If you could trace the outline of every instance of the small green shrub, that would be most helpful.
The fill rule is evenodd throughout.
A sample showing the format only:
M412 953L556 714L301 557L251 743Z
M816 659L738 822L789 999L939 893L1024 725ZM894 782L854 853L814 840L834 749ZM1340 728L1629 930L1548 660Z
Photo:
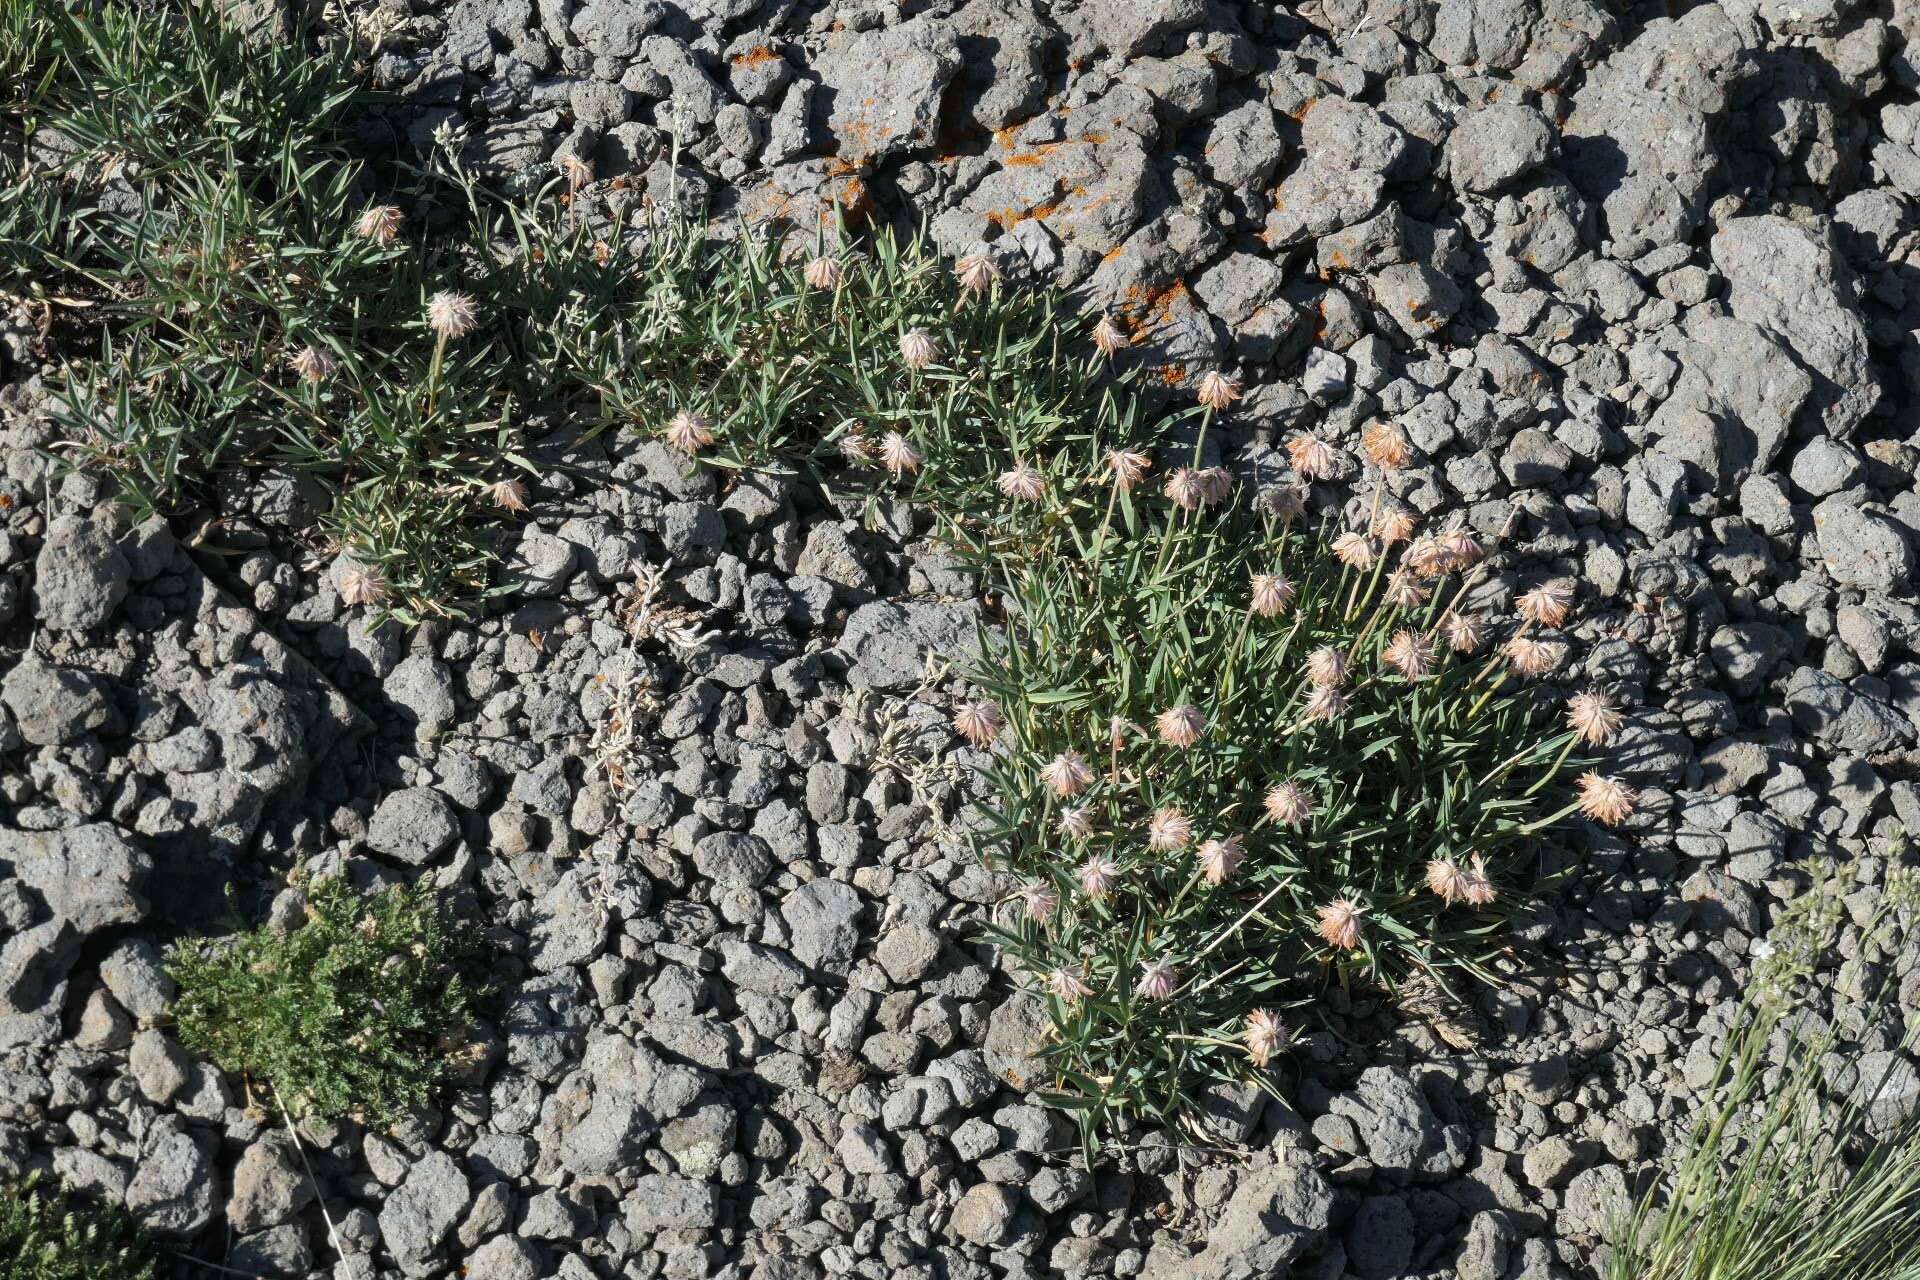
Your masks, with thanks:
M293 1113L386 1122L427 1100L436 1088L460 1072L476 1050L468 1039L478 991L471 976L477 957L472 931L451 920L426 890L397 888L362 895L335 878L312 887L305 922L287 933L267 926L223 940L192 940L177 947L168 967L180 990L172 1011L180 1042L235 1076L266 1087Z
M36 1174L21 1183L0 1190L0 1280L156 1280L159 1270L157 1251L123 1210L111 1205L82 1201L44 1185Z
M1860 1009L1828 1021L1813 998L1846 987L1833 973L1842 932L1869 893L1857 893L1850 869L1817 862L1804 867L1812 886L1784 910L1762 949L1685 1145L1667 1176L1650 1185L1626 1221L1616 1224L1604 1271L1607 1280L1913 1280L1920 1275L1920 1108L1913 1107L1915 1030L1900 1034L1899 961L1910 952L1915 911L1920 908L1920 876L1894 859L1852 955L1857 979L1872 972L1869 955L1895 963L1895 972L1868 987ZM1864 1059L1848 1042L1897 1043L1897 1052Z

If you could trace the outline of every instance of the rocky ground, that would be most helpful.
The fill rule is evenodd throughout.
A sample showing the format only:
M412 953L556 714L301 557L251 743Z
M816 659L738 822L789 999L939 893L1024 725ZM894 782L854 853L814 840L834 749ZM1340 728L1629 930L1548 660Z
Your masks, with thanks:
M477 623L377 629L339 599L338 568L294 537L314 496L286 475L227 492L211 525L129 524L94 480L57 471L26 341L10 338L0 500L0 1171L42 1166L128 1206L195 1257L250 1275L545 1277L1123 1276L1526 1279L1590 1276L1604 1226L1671 1144L1711 1066L1748 962L1806 858L1856 862L1863 921L1899 829L1920 827L1920 655L1916 296L1920 9L1829 0L1601 8L1581 0L1343 0L1300 8L1206 0L829 4L790 0L388 0L344 15L384 42L375 75L400 101L362 123L372 147L421 146L443 126L495 177L588 159L595 212L639 218L641 195L819 231L822 212L926 228L945 252L989 252L1012 282L1056 281L1135 326L1132 352L1170 398L1201 367L1245 374L1225 453L1257 481L1285 477L1284 435L1306 425L1348 445L1376 417L1400 422L1421 454L1393 483L1406 505L1505 536L1508 576L1573 575L1582 599L1564 682L1607 686L1634 706L1622 766L1644 798L1632 828L1552 853L1564 877L1469 1004L1329 993L1281 1083L1291 1103L1222 1090L1192 1128L1122 1133L1089 1169L1067 1120L1032 1097L1044 1021L976 935L1010 886L970 857L960 831L975 760L948 727L952 659L974 632L974 586L904 504L866 514L797 481L687 470L659 443L553 435L499 605ZM190 1059L165 1030L161 948L174 931L298 910L297 866L444 886L489 941L508 1001L466 1089L394 1133L306 1124L303 1156L237 1083ZM1832 1000L1842 1020L1873 957L1847 945Z

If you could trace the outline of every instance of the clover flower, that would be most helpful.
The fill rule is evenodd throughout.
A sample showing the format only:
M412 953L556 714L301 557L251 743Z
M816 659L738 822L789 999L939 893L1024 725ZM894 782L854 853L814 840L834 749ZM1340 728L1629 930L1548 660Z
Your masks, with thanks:
M1363 431L1362 442L1363 450L1374 464L1383 470L1394 470L1403 467L1407 460L1409 448L1405 434L1397 427L1384 422L1376 422Z
M1081 888L1087 897L1096 901L1104 900L1118 880L1120 869L1112 859L1101 855L1095 855L1083 862L1078 871Z
M1151 457L1144 452L1136 450L1115 449L1108 453L1105 463L1113 483L1119 490L1131 490L1146 475L1151 465Z
M1348 659L1342 650L1332 645L1322 645L1311 653L1306 662L1306 674L1309 682L1316 686L1325 687L1338 686L1344 679L1348 670Z
M1156 730L1161 740L1168 745L1181 749L1189 748L1198 742L1204 734L1207 722L1198 708L1189 704L1181 704L1161 712L1156 718Z
M1567 723L1578 735L1581 741L1589 745L1604 746L1614 738L1623 723L1623 717L1609 697L1597 691L1588 691L1573 695L1567 703Z
M1042 474L1033 467L1022 464L1002 473L997 480L997 487L1004 495L1017 501L1028 502L1038 501L1045 494L1045 480Z
M1081 966L1067 966L1053 970L1046 982L1048 993L1067 1004L1072 1004L1093 993L1086 980Z
M1286 445L1295 472L1305 480L1332 478L1338 468L1337 456L1330 446L1313 434L1302 432L1289 439Z
M1577 808L1583 815L1604 826L1614 826L1623 822L1635 812L1636 793L1619 780L1590 771L1581 775L1576 784L1578 793Z
M878 455L882 464L896 478L919 471L923 463L922 455L903 434L897 431L890 431L883 437Z
M1273 617L1284 611L1295 599L1296 589L1288 578L1278 573L1252 574L1251 581L1251 609L1257 615L1263 617Z
M1277 783L1266 792L1263 802L1265 812L1276 824L1298 828L1311 816L1312 806L1310 794L1300 783L1292 779L1286 779Z
M339 575L338 584L339 595L343 603L349 606L372 605L385 599L389 591L388 583L377 567L353 562Z
M1109 315L1103 313L1092 330L1092 340L1097 350L1102 354L1110 357L1130 343L1130 338L1123 327Z
M1143 963L1140 976L1134 988L1135 994L1145 999L1162 1000L1172 996L1177 986L1177 974L1171 962L1164 960Z
M918 370L932 364L938 355L938 347L934 338L923 329L915 328L902 333L898 341L898 347L903 362L908 368Z
M1172 472L1164 482L1163 493L1179 510L1192 511L1199 509L1206 502L1206 487L1197 470L1189 467L1181 467Z
M977 253L962 257L955 263L954 274L963 293L976 296L986 294L1001 277L1001 271L988 254Z
M704 415L689 409L682 409L671 419L665 431L665 439L668 444L686 454L692 455L711 445L715 438L710 422Z
M1079 795L1091 785L1094 779L1094 772L1080 753L1069 750L1058 754L1040 770L1039 779L1057 795L1068 798Z
M845 268L837 257L822 255L814 258L807 263L803 271L803 280L811 287L822 290L833 290L841 284L845 276Z
M1057 821L1058 828L1062 834L1072 839L1084 839L1091 835L1095 828L1095 817L1090 806L1082 805L1063 808L1060 812Z
M1216 412L1224 411L1242 395L1239 379L1220 370L1212 369L1201 374L1196 386L1196 398L1201 405Z
M1431 645L1421 636L1409 630L1400 630L1393 635L1381 652L1382 661L1410 682L1417 682L1432 673L1435 657Z
M1371 567L1377 558L1377 550L1370 539L1356 531L1347 531L1336 537L1331 544L1332 553L1348 568L1363 572Z
M1557 628L1565 621L1570 612L1573 596L1572 587L1566 584L1556 582L1542 584L1523 594L1516 601L1516 607L1523 618L1531 623L1550 628Z
M393 205L372 206L364 211L355 224L355 233L381 247L390 246L398 237L405 218L404 211Z
M1309 722L1327 723L1339 718L1347 710L1347 699L1334 686L1317 686L1312 690L1302 711L1303 719Z
M1032 921L1044 921L1051 917L1059 905L1059 893L1052 884L1045 882L1035 882L1023 886L1019 891L1025 916Z
M1456 613L1449 613L1442 625L1442 630L1450 647L1457 652L1469 654L1478 650L1485 641L1486 631L1485 624L1477 615Z
M991 700L977 699L965 702L955 709L951 720L955 730L975 748L985 748L997 737L1005 724L1005 719L998 705Z
M1193 837L1193 821L1177 808L1163 807L1155 812L1149 821L1147 831L1147 842L1149 849L1162 852L1177 850L1186 846Z
M1345 897L1339 897L1317 909L1318 922L1316 930L1319 936L1331 946L1340 950L1353 950L1358 947L1362 933L1363 906Z
M1408 540L1417 525L1417 519L1409 512L1396 509L1384 512L1373 522L1372 531L1386 547Z
M1225 839L1214 839L1204 842L1196 852L1196 859L1209 885L1217 886L1228 880L1245 859L1244 843L1236 835Z
M1290 1037L1286 1027L1276 1015L1266 1010L1254 1010L1248 1015L1243 1036L1250 1058L1257 1067L1266 1067L1273 1055L1289 1041Z
M289 366L301 380L311 385L320 383L337 371L338 363L332 355L322 349L312 345L306 345L289 360Z
M495 506L510 512L518 513L527 510L527 487L521 480L508 478L498 481L488 487L488 496Z
M1537 677L1550 672L1556 664L1557 656L1553 646L1525 635L1515 635L1505 644L1504 651L1509 665L1515 673L1524 677Z
M1288 528L1304 515L1306 507L1304 490L1299 485L1282 485L1269 490L1264 499L1268 509L1284 528Z
M472 295L452 290L441 290L430 296L427 306L427 326L441 341L452 341L467 335L478 327L477 305Z

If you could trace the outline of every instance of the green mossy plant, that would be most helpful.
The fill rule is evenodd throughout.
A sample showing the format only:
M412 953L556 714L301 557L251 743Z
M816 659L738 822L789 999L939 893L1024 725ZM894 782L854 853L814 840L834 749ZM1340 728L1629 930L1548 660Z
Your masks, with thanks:
M127 1214L115 1206L82 1200L44 1183L36 1174L20 1183L0 1189L0 1280L157 1280L160 1272L157 1250Z

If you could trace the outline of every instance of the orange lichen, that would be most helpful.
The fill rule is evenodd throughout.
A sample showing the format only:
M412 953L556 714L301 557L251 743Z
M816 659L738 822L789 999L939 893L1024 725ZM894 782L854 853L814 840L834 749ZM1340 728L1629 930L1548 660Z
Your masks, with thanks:
M734 66L755 66L779 59L781 55L767 46L761 45L729 59Z

